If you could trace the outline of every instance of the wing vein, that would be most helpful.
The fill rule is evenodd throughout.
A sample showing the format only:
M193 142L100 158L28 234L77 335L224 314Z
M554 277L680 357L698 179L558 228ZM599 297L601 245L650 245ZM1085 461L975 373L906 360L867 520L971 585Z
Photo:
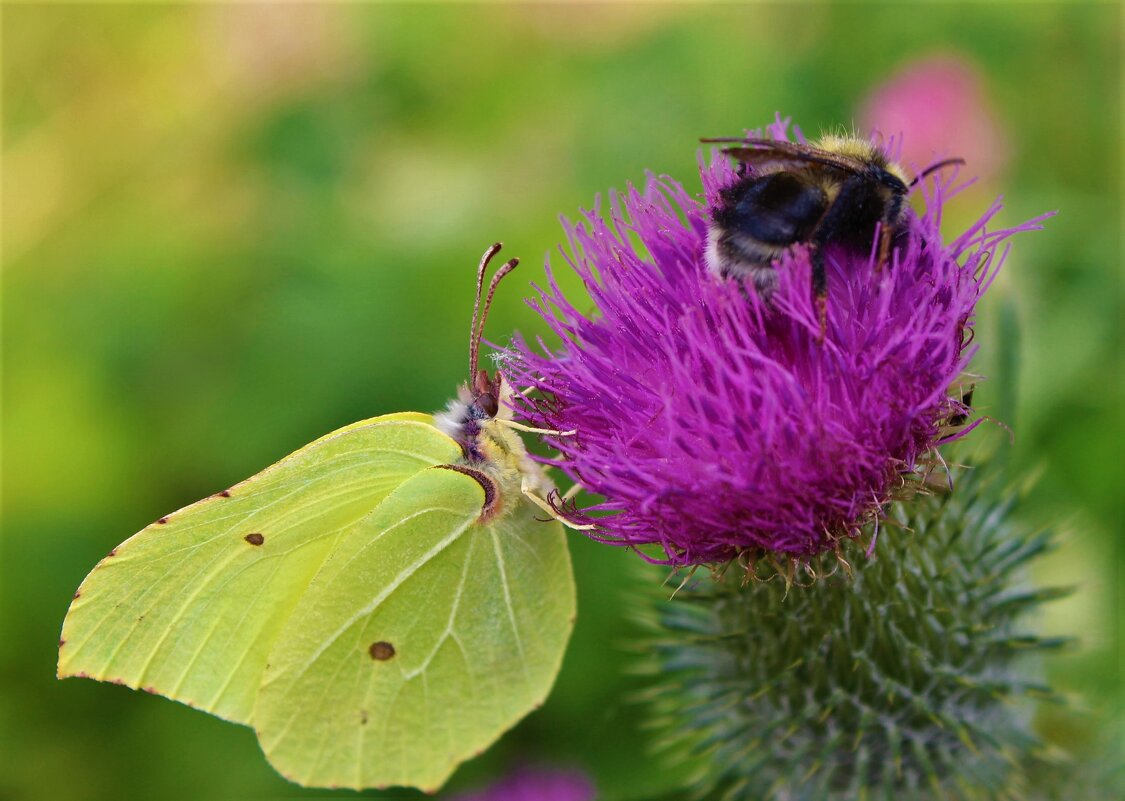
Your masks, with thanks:
M506 565L495 526L489 528L494 548L494 552L498 563L505 604L513 634L520 656L521 665L525 677L530 683L530 674L512 603Z
M476 541L475 537L471 536L460 578L445 629L423 662L414 670L404 674L404 679L409 680L426 670L437 653L453 631L455 621L460 604L463 591L467 581L468 571Z
M474 521L470 518L403 570L366 605L335 630L320 646L298 671L298 675L302 674L357 621L373 612L384 600L423 566L434 558L460 537ZM459 510L429 507L401 519L372 538L373 543L395 529L422 515L437 511L456 513ZM358 554L350 558L349 562L357 558Z
M151 595L155 598L145 609L141 617L147 616L159 603L171 588L166 579L182 565L182 560L172 560L170 565L158 579L153 580L137 601ZM161 554L159 558L164 559L186 551L196 551L231 534L237 526L231 525L212 538ZM310 482L280 497L258 510L252 516L235 515L209 520L207 524L212 525L231 518L249 522L273 506L286 500ZM73 650L75 654L88 642L95 637L102 625L114 619L112 615L106 615L97 621L83 640L75 645ZM128 633L119 639L117 646L104 662L104 670L108 672L109 667L136 630L135 623ZM341 504L330 505L326 510L321 507L322 498L314 504L303 504L296 507L291 514L281 517L279 521L286 521L310 505L315 505L322 515L329 511L335 511ZM218 559L218 555L203 565L195 574L196 578L205 574ZM179 620L186 605L186 601L171 620L173 624ZM313 515L298 521L298 525L319 516ZM288 531L296 526L291 524L284 528L279 528L274 531ZM127 563L128 559L123 555L117 564ZM345 468L325 474L329 477ZM329 497L336 498L345 493L339 492ZM157 644L157 650L163 644L164 636ZM165 593L154 593L163 588Z

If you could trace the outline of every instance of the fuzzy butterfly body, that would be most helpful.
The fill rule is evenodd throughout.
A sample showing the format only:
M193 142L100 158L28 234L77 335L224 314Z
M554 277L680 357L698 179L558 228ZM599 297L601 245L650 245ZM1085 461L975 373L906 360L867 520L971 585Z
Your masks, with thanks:
M435 791L461 762L480 752L545 699L558 672L575 615L575 593L567 547L560 523L548 521L527 493L548 484L497 407L469 388L467 408L491 410L472 419L462 410L459 429L444 434L431 415L400 412L363 421L332 432L240 484L162 518L113 550L82 582L63 624L58 676L82 676L144 689L253 728L269 761L284 776L302 785L359 788L404 785ZM499 375L487 385L506 392Z

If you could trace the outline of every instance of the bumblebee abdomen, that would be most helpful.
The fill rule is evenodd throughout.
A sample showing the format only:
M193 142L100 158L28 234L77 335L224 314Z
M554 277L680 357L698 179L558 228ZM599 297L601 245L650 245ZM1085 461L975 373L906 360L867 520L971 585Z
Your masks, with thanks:
M826 210L829 200L823 189L804 176L789 172L776 172L751 179L732 193L731 203L723 212L720 224L768 245L785 246L806 240Z

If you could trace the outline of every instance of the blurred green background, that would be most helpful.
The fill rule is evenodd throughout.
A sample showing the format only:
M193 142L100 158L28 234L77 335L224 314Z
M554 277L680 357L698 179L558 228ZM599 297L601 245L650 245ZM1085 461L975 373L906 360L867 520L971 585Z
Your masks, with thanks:
M391 410L437 410L464 377L473 267L485 245L500 238L525 264L501 291L487 334L544 331L520 298L562 236L556 220L650 170L673 174L697 192L696 139L763 125L779 110L810 132L857 123L871 92L920 61L951 59L976 76L991 140L973 167L987 177L951 208L950 229L968 223L996 193L1006 194L1005 223L1059 208L1044 232L1022 236L980 315L981 373L994 373L1002 307L1017 310L1020 360L1014 379L980 386L976 406L995 413L1013 393L1011 465L1044 473L1025 513L1032 524L1061 523L1068 536L1038 578L1078 588L1040 623L1081 642L1046 666L1059 686L1077 697L1075 709L1040 713L1043 736L1083 757L1101 749L1121 708L1118 574L1122 563L1121 202L1121 7L1116 4L906 5L449 5L4 5L3 10L3 489L0 798L25 799L307 797L267 768L251 732L167 701L95 682L54 680L56 640L71 595L87 571L113 546L160 515L230 485L334 427ZM574 766L591 773L607 798L637 798L659 788L673 769L648 754L630 694L627 601L633 555L572 537L581 611L573 642L551 701L484 757L461 768L450 788L471 787L527 761ZM958 118L943 121L954 133L978 130Z

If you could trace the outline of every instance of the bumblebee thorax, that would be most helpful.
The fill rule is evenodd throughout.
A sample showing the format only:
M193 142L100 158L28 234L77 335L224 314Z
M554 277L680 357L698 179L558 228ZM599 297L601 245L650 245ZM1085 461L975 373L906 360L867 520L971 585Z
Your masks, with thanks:
M826 135L813 144L818 148L825 151L841 155L885 171L902 182L904 187L910 183L906 171L897 163L889 159L884 151L869 140L854 137L834 135Z

